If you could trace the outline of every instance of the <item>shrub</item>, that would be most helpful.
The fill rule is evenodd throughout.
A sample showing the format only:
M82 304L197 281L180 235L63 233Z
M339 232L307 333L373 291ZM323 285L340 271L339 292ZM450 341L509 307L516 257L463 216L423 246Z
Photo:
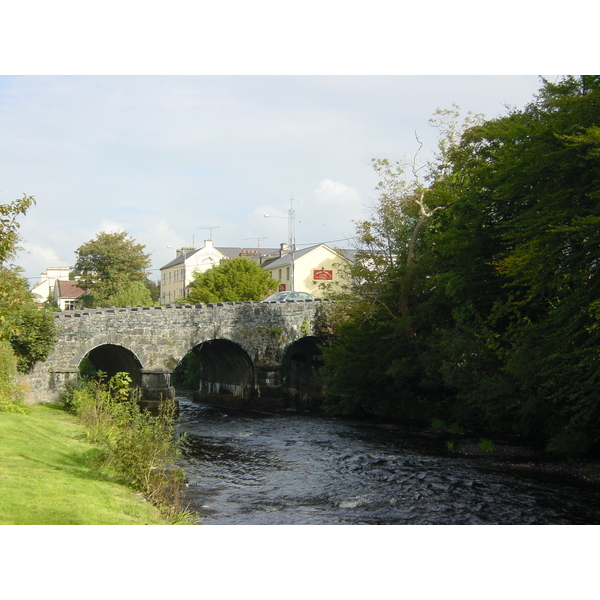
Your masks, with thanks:
M17 371L17 358L8 341L0 341L0 412L27 412L27 407L23 404L22 391L19 385L15 382L15 378Z
M591 444L590 436L584 434L584 433L565 430L549 439L546 445L546 451L552 454L569 457L581 455L585 455L590 450Z
M99 380L84 380L81 384L67 388L61 398L66 408L76 413L85 427L88 437L101 448L104 463L113 469L122 480L135 489L143 493L146 498L158 507L164 515L176 521L186 520L190 515L182 508L180 491L184 478L183 470L176 465L180 452L181 438L175 438L174 429L177 412L175 400L164 400L161 404L159 415L154 417L139 405L137 392L130 388L131 379L127 373L117 373L108 383L104 383L101 372Z
M444 421L438 418L433 418L431 422L431 425L432 429L437 430L445 430L446 428Z
M493 452L495 448L494 444L491 440L483 438L480 441L479 446L481 451L486 452Z

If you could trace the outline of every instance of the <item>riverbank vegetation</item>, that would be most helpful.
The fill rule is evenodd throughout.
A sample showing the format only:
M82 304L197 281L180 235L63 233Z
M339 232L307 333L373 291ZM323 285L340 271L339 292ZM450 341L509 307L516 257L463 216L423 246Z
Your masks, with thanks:
M154 416L140 406L135 390L130 387L131 379L127 373L118 373L107 382L103 382L102 373L98 373L98 379L85 379L62 394L63 405L76 415L85 428L87 437L97 448L96 460L98 464L111 470L119 480L133 488L159 509L162 516L175 524L193 520L192 516L183 506L181 491L184 481L184 471L176 464L180 454L180 440L175 433L175 422L177 418L177 403L173 400L164 400L160 403L159 414Z
M64 525L91 524L119 525L130 524L165 524L158 509L117 479L117 475L98 461L99 448L87 440L83 429L74 416L52 405L35 405L20 413L2 413L0 420L0 524Z
M437 418L469 431L527 436L559 455L583 454L600 448L600 399L598 395L600 343L600 76L567 77L553 83L544 80L538 96L522 110L510 108L506 116L487 120L472 114L462 121L457 110L439 111L432 122L440 131L439 151L433 161L420 165L418 155L406 165L383 159L373 161L380 179L379 196L370 219L357 224L360 245L352 274L354 284L333 303L329 320L330 343L324 348L326 408L335 415L364 413L398 421L427 424Z
M24 412L23 391L17 381L17 372L25 373L38 361L42 361L49 355L57 338L54 315L50 310L38 308L28 286L26 279L22 276L18 267L11 264L18 248L19 238L19 220L35 202L33 196L25 196L7 204L0 204L0 412Z

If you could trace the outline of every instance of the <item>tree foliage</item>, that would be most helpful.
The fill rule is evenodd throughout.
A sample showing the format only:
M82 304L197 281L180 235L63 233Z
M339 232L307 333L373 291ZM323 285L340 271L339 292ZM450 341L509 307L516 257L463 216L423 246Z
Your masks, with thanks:
M22 199L0 206L0 342L2 349L0 360L4 363L0 370L0 395L6 396L9 390L11 394L17 391L9 376L15 366L19 371L27 371L34 363L45 359L51 351L57 336L53 313L44 309L38 309L33 297L28 288L27 282L19 272L19 268L5 264L14 257L20 240L18 217L25 214L28 208L35 202L33 197L24 195Z
M567 77L556 83L543 82L539 95L522 110L513 109L505 116L485 121L474 119L457 126L452 111L437 113L437 124L443 122L440 152L419 181L407 181L404 172L387 161L374 162L382 178L381 195L372 219L358 226L363 245L356 270L355 300L347 304L346 317L336 331L335 343L325 351L327 366L325 377L334 410L344 406L343 397L356 399L363 411L425 421L435 417L459 421L465 426L537 437L556 447L556 440L585 439L589 445L600 444L600 400L597 394L600 347L600 253L600 77ZM344 379L353 385L345 392Z
M184 302L194 303L209 303L223 301L258 301L264 298L277 289L278 283L254 261L246 258L234 258L210 269L203 273L196 272L190 287L190 291Z
M18 231L20 226L18 220L19 215L24 215L31 206L36 203L33 196L27 196L24 194L23 198L19 199L7 204L0 204L0 265L4 265L6 261L12 258L16 252L18 243L20 238Z
M144 252L145 246L138 243L125 232L108 233L102 232L94 239L80 246L76 251L77 258L74 270L79 283L88 293L82 299L87 306L122 306L123 297L127 302L131 296L139 296L141 288L133 284L137 282L145 282L147 278L146 271L150 266L150 255ZM143 295L142 303L151 303L150 291Z

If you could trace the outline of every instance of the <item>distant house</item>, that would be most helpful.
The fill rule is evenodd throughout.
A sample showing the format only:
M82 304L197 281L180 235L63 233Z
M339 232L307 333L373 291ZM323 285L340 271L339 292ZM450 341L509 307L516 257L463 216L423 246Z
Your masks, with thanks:
M85 293L85 290L76 286L74 282L69 280L70 270L68 267L48 267L46 272L41 274L41 281L31 289L37 303L41 307L50 298L55 300L61 310L72 310L78 307L80 297Z
M35 297L36 302L40 305L44 304L48 299L50 297L54 298L54 289L58 280L68 280L69 278L70 271L69 267L48 267L45 272L41 274L40 282L33 286L31 290Z
M239 257L245 257L257 261L259 264L273 253L275 249L246 248L238 247L214 247L212 240L205 240L203 248L198 249L186 247L177 250L175 259L163 266L160 270L160 300L162 304L174 303L188 294L195 272L202 273L224 261Z
M80 301L80 297L85 294L85 290L77 286L73 281L65 280L57 280L54 290L54 297L58 304L60 310L73 310L79 307Z
M279 282L279 291L291 290L307 292L319 297L323 296L322 283L328 284L334 289L338 288L348 282L345 267L352 262L352 255L349 251L341 250L337 251L324 244L319 244L291 253L287 244L281 244L279 256L263 263L263 269L270 273L271 277Z

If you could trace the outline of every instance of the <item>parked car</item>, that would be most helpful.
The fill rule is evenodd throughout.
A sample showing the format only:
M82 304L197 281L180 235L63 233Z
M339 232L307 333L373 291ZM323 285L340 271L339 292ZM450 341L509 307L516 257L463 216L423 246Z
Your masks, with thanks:
M274 302L293 301L297 301L316 300L317 298L311 294L305 292L289 291L284 291L280 292L277 292L265 298L262 302Z

